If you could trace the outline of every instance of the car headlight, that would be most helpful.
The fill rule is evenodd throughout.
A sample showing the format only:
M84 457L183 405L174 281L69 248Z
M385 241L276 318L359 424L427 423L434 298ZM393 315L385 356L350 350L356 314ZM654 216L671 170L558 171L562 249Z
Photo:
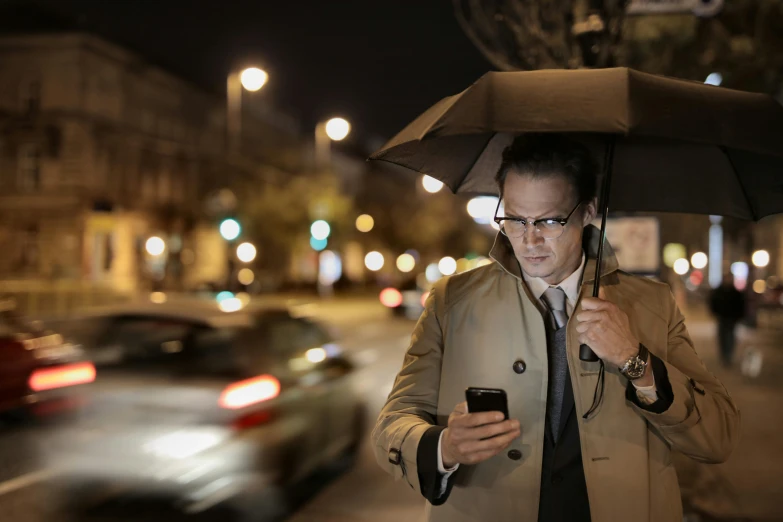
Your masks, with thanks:
M187 458L216 446L225 440L225 433L221 430L198 429L200 430L184 430L168 434L157 438L145 444L144 449L146 452L159 457L181 459Z

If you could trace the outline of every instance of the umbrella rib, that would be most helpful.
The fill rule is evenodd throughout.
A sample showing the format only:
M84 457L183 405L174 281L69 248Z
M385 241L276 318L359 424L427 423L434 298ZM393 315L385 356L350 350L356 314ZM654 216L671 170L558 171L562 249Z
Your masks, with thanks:
M719 149L723 152L730 164L735 175L741 190L744 198L748 205L753 221L755 222L759 220L756 213L752 202L748 196L748 192L747 191L732 159L730 154L725 146L719 146Z

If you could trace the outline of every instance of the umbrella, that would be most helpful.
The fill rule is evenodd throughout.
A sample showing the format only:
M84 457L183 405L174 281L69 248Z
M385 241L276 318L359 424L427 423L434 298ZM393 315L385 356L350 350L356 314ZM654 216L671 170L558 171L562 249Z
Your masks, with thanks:
M602 225L593 296L597 296L610 193L612 198L611 210L675 212L720 215L755 220L783 211L783 107L771 97L643 73L625 68L590 70L554 70L488 73L462 93L443 99L418 117L369 159L393 163L440 180L455 193L498 194L493 178L500 164L502 151L518 133L567 132L602 154L603 181L601 199ZM580 358L587 361L599 360L586 345L581 347Z

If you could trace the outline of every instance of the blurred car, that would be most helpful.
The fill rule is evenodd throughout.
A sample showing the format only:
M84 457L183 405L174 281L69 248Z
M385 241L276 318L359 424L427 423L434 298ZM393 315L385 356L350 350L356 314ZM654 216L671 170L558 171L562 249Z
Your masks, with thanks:
M183 303L128 305L84 318L95 324L91 352L98 370L91 403L69 432L60 434L58 447L50 449L70 498L80 499L117 489L169 499L190 514L223 504L254 520L267 520L284 511L286 490L321 467L339 460L350 461L360 446L364 421L364 407L352 384L354 368L320 326L306 319L294 317L285 309L270 308L222 312L213 304Z
M424 309L424 304L429 293L428 288L423 288L419 285L418 278L409 278L396 287L390 287L380 291L379 298L382 304L391 309L395 316L403 317L413 320L417 320L420 316Z
M78 408L81 387L95 380L95 367L88 361L84 360L84 353L80 346L68 342L59 334L45 328L42 323L27 321L15 311L12 301L4 300L0 302L0 414L6 417L49 416Z

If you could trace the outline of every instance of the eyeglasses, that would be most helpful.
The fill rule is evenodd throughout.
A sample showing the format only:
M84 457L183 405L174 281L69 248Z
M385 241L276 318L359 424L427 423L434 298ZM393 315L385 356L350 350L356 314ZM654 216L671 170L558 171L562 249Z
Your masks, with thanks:
M498 217L497 215L500 205L499 201L495 214L494 220L499 226L501 232L509 238L519 238L525 236L528 223L533 225L535 231L544 239L557 239L562 235L565 227L571 217L582 202L579 202L565 218L544 218L535 220L531 222L525 219L516 217Z

